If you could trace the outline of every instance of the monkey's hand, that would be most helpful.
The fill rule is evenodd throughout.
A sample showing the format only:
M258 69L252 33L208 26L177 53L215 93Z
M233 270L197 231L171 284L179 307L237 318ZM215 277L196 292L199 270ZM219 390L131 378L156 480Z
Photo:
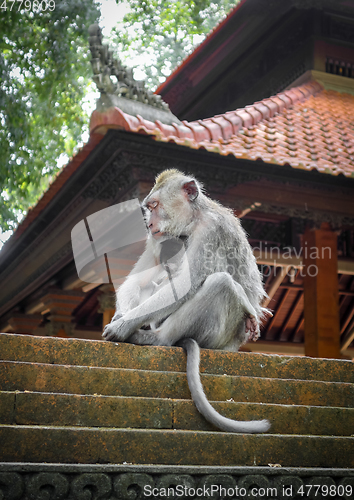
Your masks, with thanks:
M120 341L124 342L136 329L136 325L134 321L125 321L123 316L118 319L113 321L107 325L104 330L102 335L105 340L110 341Z
M250 333L249 334L248 340L251 340L256 341L259 337L260 333L259 329L259 325L256 318L252 315L248 315L246 318L245 323L246 329L246 333Z

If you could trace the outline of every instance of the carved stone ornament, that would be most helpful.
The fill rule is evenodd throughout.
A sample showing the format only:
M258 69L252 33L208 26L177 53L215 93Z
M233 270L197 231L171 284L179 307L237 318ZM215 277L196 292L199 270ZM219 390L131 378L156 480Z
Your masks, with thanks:
M113 57L113 52L108 45L102 43L102 33L98 24L94 24L89 27L89 37L90 49L92 56L91 63L94 76L93 79L97 86L101 94L100 98L97 103L97 110L101 112L113 106L121 109L122 111L135 116L140 115L145 118L152 121L160 120L164 123L180 123L178 119L170 112L168 104L162 100L161 96L156 94L145 88L145 82L135 80L133 76L133 71L122 64L118 58Z
M351 499L354 486L354 469L301 469L289 468L283 469L275 464L269 467L223 467L184 467L183 470L173 466L136 466L108 465L104 466L84 465L10 464L0 464L0 498L15 500L42 500L50 498L60 500L96 499L121 500L152 498L175 498L190 499L213 498L217 499L236 498L275 498L279 499L298 498L316 498L315 494L310 496L305 493L319 491L318 498L327 498L326 492L331 492L331 499L337 493L336 498Z

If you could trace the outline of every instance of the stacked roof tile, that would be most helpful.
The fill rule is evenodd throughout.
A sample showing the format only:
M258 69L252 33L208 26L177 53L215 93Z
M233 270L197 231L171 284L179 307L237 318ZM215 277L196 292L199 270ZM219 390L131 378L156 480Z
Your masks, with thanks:
M134 132L153 136L157 141L170 142L196 149L203 149L223 155L233 155L237 158L252 160L261 160L266 163L283 165L288 164L295 168L310 170L315 169L321 172L335 175L342 174L349 177L354 177L354 96L326 90L317 82L311 82L288 90L250 106L207 119L170 125L148 121L139 116L131 116L116 108L103 113L93 112L90 126L91 132L105 128L118 128Z

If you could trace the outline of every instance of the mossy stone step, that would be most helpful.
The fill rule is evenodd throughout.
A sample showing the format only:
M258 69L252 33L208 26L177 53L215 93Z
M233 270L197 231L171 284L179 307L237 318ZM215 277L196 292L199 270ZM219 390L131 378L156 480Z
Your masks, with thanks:
M185 371L185 354L181 348L139 346L73 339L45 338L0 333L0 405L0 462L102 463L121 464L125 463L200 466L265 466L278 463L284 467L307 467L348 468L354 466L354 440L352 436L354 413L354 371L352 362L201 350L202 382L208 397L219 411L228 417L240 420L268 418L274 425L269 433L258 435L229 434L213 429L197 411L190 397Z
M30 392L0 392L0 424L15 425L32 425L69 426L166 429L212 431L217 430L203 418L192 401L161 398L148 398L76 395ZM354 422L354 408L336 408L309 406L263 404L255 403L212 402L213 406L222 414L230 418L241 420L268 419L272 422L271 434L298 434L340 436L349 436L353 434Z
M0 390L5 391L27 391L79 394L95 394L117 396L128 396L185 399L190 399L190 394L185 373L89 367L70 366L0 361ZM287 380L267 378L202 374L201 379L209 400L218 401L226 401L232 398L239 402L248 402L321 406L354 407L354 384L330 382Z
M259 435L247 435L218 432L207 432L168 430L124 429L75 427L17 426L0 425L0 461L7 462L92 463L110 463L202 465L265 466L271 464L279 464L284 467L312 467L347 468L354 467L354 438L346 437L327 437L298 435L288 436L267 434Z
M74 339L66 339L50 337L36 337L27 335L7 334L0 334L0 356L2 360L86 366L139 369L147 370L185 372L186 368L186 358L182 349L175 347L165 347L137 346L130 344ZM250 376L261 377L329 381L354 383L354 364L347 360L315 359L309 358L258 354L254 353L235 353L202 349L201 354L201 371L206 373Z

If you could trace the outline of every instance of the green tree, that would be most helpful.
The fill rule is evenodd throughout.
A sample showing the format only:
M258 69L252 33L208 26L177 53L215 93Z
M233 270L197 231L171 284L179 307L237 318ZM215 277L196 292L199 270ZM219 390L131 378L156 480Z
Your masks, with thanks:
M121 60L131 67L131 60L137 61L135 67L139 69L146 80L147 86L154 90L163 81L204 38L228 13L240 0L189 0L116 0L118 4L123 2L129 4L130 10L112 31L111 42L116 45L118 54Z
M93 0L48 0L44 2L26 0L8 1L0 0L0 188L0 229L5 230L15 227L18 219L41 195L58 169L57 160L63 152L71 156L89 119L81 107L91 77L90 58L88 48L88 25L99 20L100 10Z

